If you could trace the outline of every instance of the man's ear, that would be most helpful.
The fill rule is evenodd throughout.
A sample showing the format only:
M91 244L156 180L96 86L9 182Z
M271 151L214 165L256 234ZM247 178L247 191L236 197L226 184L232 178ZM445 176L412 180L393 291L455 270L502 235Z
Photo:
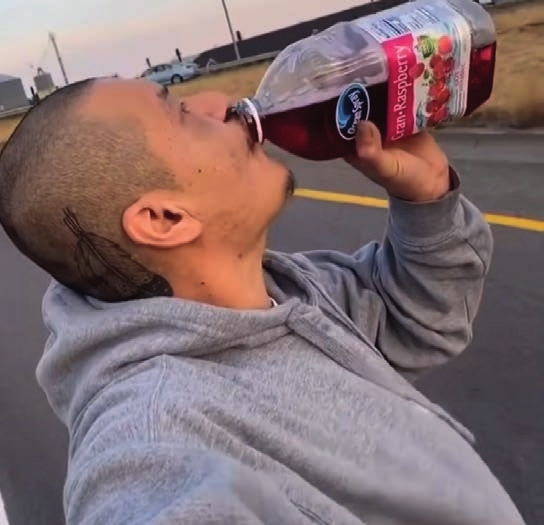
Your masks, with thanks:
M193 242L199 237L202 231L202 223L187 212L175 198L170 198L158 193L150 193L143 196L124 211L122 219L123 228L130 239L137 244L145 245L157 248L172 248Z

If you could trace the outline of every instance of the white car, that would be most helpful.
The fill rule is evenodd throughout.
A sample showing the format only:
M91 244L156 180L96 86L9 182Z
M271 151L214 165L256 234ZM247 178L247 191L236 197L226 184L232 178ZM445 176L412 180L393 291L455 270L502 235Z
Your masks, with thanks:
M178 63L167 63L155 65L142 73L140 77L163 85L180 83L190 79L198 75L199 69L195 63L187 62L182 62Z

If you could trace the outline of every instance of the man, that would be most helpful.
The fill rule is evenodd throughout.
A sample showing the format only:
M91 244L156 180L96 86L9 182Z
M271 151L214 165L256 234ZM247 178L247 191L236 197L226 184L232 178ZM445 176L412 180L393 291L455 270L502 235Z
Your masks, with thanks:
M356 155L347 161L386 190L391 204L384 243L370 243L351 255L326 250L288 255L265 250L268 229L294 191L291 172L251 141L244 125L228 111L228 100L220 94L205 93L179 101L165 89L147 82L100 78L63 88L32 109L5 146L0 162L0 220L16 247L55 278L44 299L44 317L51 334L36 374L54 410L70 431L69 467L64 496L67 524L148 524L521 525L523 521L507 494L474 451L471 433L426 398L407 381L461 353L469 342L492 252L492 235L480 212L460 194L459 179L431 135L423 133L383 150L378 130L371 123L360 126Z

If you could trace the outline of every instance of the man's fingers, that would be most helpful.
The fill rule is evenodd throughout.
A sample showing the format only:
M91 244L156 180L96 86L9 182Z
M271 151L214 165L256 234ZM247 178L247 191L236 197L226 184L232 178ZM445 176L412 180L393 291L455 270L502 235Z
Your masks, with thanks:
M405 200L416 201L431 200L439 198L447 192L449 187L449 179L448 160L445 154L438 145L432 135L426 132L415 134L401 140L388 144L383 145L381 136L377 127L368 121L359 125L358 131L355 141L355 154L345 160L369 179L381 186L391 195Z
M438 149L439 147L434 138L428 131L422 131L418 133L407 137L391 144L389 147L399 149L416 156L423 157L428 156L429 152Z

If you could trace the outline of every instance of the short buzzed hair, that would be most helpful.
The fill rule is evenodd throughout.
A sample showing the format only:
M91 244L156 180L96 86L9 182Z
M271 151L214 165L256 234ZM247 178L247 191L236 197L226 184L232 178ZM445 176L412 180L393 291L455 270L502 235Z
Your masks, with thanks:
M146 192L157 189L172 189L176 187L175 177L149 149L143 129L139 129L137 122L108 123L88 118L78 110L83 99L90 94L97 79L89 79L62 88L47 97L27 113L0 152L0 221L8 236L20 251L59 282L80 293L111 302L140 298L172 295L172 289L167 280L143 266L135 256L135 246L128 238L122 226L123 211Z

